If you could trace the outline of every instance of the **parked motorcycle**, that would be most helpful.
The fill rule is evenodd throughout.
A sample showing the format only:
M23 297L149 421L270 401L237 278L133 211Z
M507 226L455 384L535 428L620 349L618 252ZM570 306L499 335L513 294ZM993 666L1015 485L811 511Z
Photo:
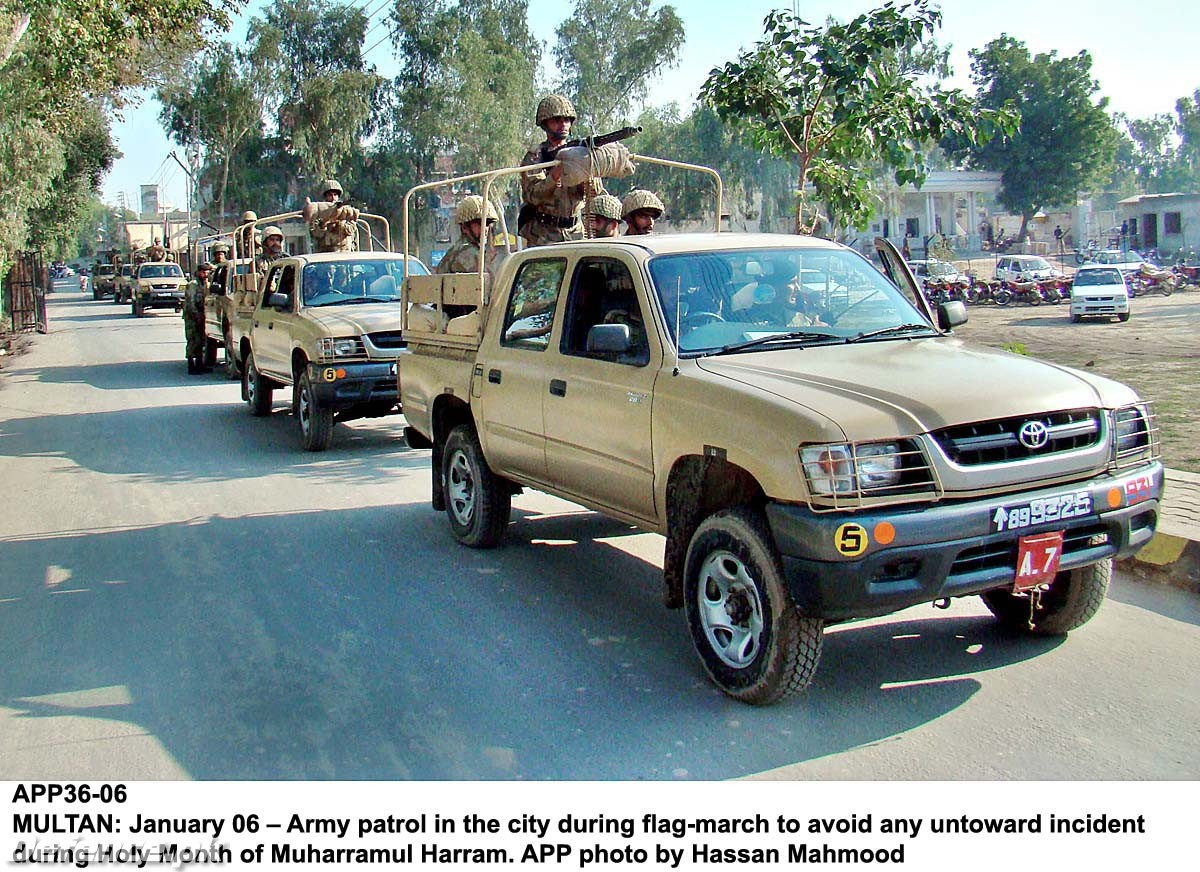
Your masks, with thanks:
M1057 277L1038 281L1039 291L1046 302L1057 304L1070 301L1070 290L1073 283L1071 279Z
M1142 265L1138 272L1133 278L1131 284L1131 297L1139 294L1158 293L1168 296L1173 292L1179 280L1173 271L1146 263ZM1136 293L1132 290L1136 284Z
M1075 261L1078 266L1093 261L1099 249L1099 245L1096 239L1091 239L1084 247L1076 248L1074 251Z
M1013 302L1023 303L1032 306L1039 306L1043 299L1040 288L1039 283L1031 280L1026 282L1012 281L1001 282L1002 287L994 293L995 302L1000 306L1006 306Z

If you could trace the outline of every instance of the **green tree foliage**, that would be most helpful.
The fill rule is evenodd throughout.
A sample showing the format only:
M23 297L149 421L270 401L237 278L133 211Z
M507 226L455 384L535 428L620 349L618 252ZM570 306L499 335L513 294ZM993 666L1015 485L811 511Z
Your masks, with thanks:
M954 138L946 142L952 152L965 156L971 166L1003 173L999 200L1010 212L1023 216L1019 238L1024 239L1028 222L1039 209L1073 204L1079 191L1092 189L1110 178L1119 137L1106 109L1107 99L1093 99L1099 87L1091 75L1091 57L1085 50L1072 57L1058 58L1056 51L1032 56L1024 44L1005 34L972 53L972 76L981 106L994 109L1014 102L1020 106L1021 118L1018 130L1008 138L973 144Z
M650 82L656 73L675 64L684 41L684 26L673 6L665 5L652 12L650 0L576 0L575 12L556 29L557 43L553 52L563 79L557 84L575 103L583 127L590 132L603 132L621 125L632 105L641 101L648 93Z
M215 187L217 207L215 217L219 220L224 216L230 173L237 150L253 135L262 131L264 118L272 93L273 80L267 73L271 67L252 51L240 50L225 42L219 42L203 52L174 79L158 89L157 95L162 107L160 118L169 135L183 147L198 146L204 148L209 167L219 167L219 177Z
M209 29L226 26L233 0L125 0L121 3L74 0L0 0L0 174L7 192L0 204L0 274L6 271L6 258L35 241L59 252L90 212L91 196L117 154L109 133L107 110L122 105L129 90L149 82L196 45Z
M924 144L952 134L970 143L982 143L1011 127L1016 116L1003 104L982 112L959 92L925 85L917 59L928 55L929 44L942 16L924 0L897 6L890 3L843 24L832 22L823 27L813 26L791 12L777 10L766 17L764 38L734 61L712 70L700 94L725 119L746 126L757 146L777 156L788 156L796 162L799 197L795 211L797 232L810 232L816 222L805 217L817 214L804 206L805 188L810 183L836 222L864 228L875 203L868 166L877 161L892 172L898 184L922 182L927 171Z

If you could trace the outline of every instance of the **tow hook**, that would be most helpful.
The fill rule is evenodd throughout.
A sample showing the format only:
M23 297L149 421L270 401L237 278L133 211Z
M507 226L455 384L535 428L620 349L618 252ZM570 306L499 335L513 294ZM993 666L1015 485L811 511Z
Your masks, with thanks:
M950 598L943 598L932 603L933 607L937 609L946 610L951 607L951 602Z

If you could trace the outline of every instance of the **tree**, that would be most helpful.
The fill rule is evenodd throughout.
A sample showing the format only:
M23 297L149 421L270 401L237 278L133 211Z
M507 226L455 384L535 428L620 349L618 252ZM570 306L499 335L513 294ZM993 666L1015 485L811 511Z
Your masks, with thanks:
M556 28L557 42L553 52L562 75L561 88L574 102L584 127L595 132L607 131L617 126L634 103L639 102L647 95L651 78L664 68L674 65L684 41L684 27L673 6L663 6L652 13L649 0L577 0L573 16Z
M185 69L182 76L158 89L157 96L162 105L160 119L170 136L182 146L202 146L205 150L207 160L221 167L217 188L217 219L224 217L231 168L236 152L251 135L261 131L271 93L272 79L263 73L270 69L255 52L241 50L221 41Z
M997 198L1006 209L1023 217L1018 239L1025 238L1028 222L1041 208L1073 204L1080 190L1088 190L1110 178L1118 141L1117 131L1105 110L1107 99L1092 100L1100 86L1091 76L1091 57L1085 50L1072 57L1058 58L1056 51L1032 57L1024 44L1004 34L979 50L972 50L972 79L977 87L979 105L992 110L1014 102L1022 108L1019 127L1012 136L983 143L971 143L948 138L949 151L965 156L971 166L1002 173L1002 186Z
M797 162L796 232L812 231L817 211L805 207L805 188L810 182L834 221L864 228L875 203L868 166L875 161L892 171L898 184L923 182L926 172L924 145L952 133L970 143L981 143L1012 127L1016 115L1001 105L982 112L959 92L923 85L921 71L915 61L942 20L925 0L899 6L888 4L843 24L832 22L823 27L812 26L791 12L777 10L766 17L764 38L734 61L711 71L700 95L724 119L747 126L756 145L776 156L789 156Z

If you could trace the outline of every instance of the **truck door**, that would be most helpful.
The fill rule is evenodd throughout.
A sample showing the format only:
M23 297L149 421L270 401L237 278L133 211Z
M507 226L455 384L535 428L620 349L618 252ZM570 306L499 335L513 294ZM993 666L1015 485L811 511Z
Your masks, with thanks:
M543 411L543 398L548 386L549 357L558 301L568 262L562 257L548 257L525 261L517 272L506 304L502 329L496 343L487 345L477 357L477 370L472 380L472 390L479 401L482 425L481 439L490 467L502 474L509 474L543 484L547 481Z
M295 266L290 265L282 267L274 267L268 275L264 292L260 296L253 316L252 345L257 367L260 371L285 377L290 380L291 322L295 317ZM275 292L285 294L288 298L286 306L273 307L268 303Z
M581 259L574 269L556 350L547 361L549 378L543 397L547 470L553 487L638 518L654 518L653 465L651 445L651 412L654 380L662 361L662 350L654 329L646 330L648 307L638 296L630 266L616 258L590 257ZM589 351L588 335L592 327L604 324L625 324L629 327L630 347L622 352Z

